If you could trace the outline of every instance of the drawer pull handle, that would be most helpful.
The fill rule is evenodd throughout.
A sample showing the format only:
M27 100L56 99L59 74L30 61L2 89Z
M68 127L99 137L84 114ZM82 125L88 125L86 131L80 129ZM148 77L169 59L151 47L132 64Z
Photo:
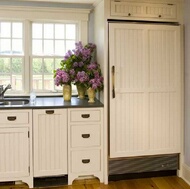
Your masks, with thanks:
M82 163L86 164L90 163L90 159L84 159L83 158Z
M90 114L82 114L82 116L81 114L82 118L89 118L90 116Z
M90 134L82 134L82 138L90 138Z
M54 114L54 110L46 110L46 114Z
M16 120L16 116L9 116L11 117L7 117L7 120L11 121L15 121Z

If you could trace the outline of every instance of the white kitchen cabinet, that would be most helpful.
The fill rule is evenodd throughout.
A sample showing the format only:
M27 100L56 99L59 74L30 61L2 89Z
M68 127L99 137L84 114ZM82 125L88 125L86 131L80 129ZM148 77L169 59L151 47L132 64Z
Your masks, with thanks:
M182 96L181 92L182 84L181 76L182 72L180 53L181 53L180 42L180 26L148 24L116 23L110 23L109 26L110 82L110 141L110 158L163 154L180 153L180 148L182 125L182 108Z
M32 110L2 110L0 113L0 170L0 182L9 181L22 181L28 184L29 187L33 187L33 181L32 158Z
M33 142L34 146L34 177L50 176L63 175L67 174L67 109L34 109L33 112L33 116L34 122L33 126L34 138Z
M110 3L111 3L111 7L110 16L118 19L119 17L124 18L130 20L130 19L145 20L152 21L150 20L157 21L167 21L176 22L179 20L178 15L178 6L179 6L175 1L171 3L170 1L166 2L168 1L163 2L157 1L148 2L142 1L120 0L121 1L115 0L111 0Z
M94 176L99 178L101 183L103 181L103 158L108 158L103 156L103 108L78 108L72 109L72 108L68 110L68 184L72 184L73 180L79 177Z

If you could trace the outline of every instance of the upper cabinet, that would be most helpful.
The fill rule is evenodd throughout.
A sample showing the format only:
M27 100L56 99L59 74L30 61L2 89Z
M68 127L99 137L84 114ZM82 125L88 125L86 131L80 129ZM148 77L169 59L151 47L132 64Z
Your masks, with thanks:
M180 22L179 12L180 6L179 8L180 4L176 1L164 1L166 2L160 1L142 1L122 0L111 0L110 3L110 19L140 20L150 21L169 22Z

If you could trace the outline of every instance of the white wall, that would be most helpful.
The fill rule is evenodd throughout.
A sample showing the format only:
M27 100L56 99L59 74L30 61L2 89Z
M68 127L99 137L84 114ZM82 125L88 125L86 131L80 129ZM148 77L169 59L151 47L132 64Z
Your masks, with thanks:
M184 11L184 25L185 31L184 29L185 36L184 34L185 48L185 165L186 163L189 167L190 165L190 0L185 0Z

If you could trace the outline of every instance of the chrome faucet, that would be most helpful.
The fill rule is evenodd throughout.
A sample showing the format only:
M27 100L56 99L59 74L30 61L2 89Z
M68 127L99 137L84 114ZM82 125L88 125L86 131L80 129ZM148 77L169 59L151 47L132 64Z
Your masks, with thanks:
M3 85L0 85L0 99L3 99L4 97L4 93L9 89L11 89L11 84L9 84L5 87L5 89Z

